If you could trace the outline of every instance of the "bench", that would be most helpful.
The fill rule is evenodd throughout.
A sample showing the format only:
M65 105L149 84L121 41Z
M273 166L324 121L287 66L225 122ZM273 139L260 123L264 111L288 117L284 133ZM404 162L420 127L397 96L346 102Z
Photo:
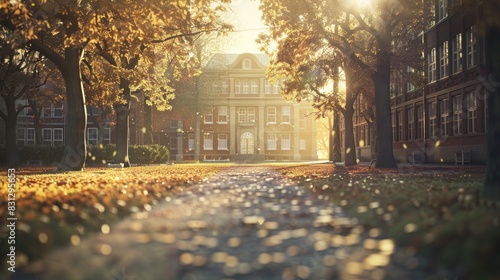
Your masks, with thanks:
M463 151L457 152L455 154L455 165L459 164L463 165L466 164L470 164L471 157L470 152L466 152L462 150Z

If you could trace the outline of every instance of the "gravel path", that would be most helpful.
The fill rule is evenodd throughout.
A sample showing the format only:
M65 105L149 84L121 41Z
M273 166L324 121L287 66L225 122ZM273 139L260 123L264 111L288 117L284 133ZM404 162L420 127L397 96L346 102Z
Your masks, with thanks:
M412 259L401 254L399 263L406 263L407 267L390 264L391 257L398 258L392 241L378 236L377 232L366 232L352 219L347 218L338 207L329 202L327 198L319 196L282 178L269 167L250 166L236 166L209 178L184 192L171 197L148 212L141 212L113 226L109 230L82 241L79 245L59 250L43 260L33 264L23 273L16 273L14 279L134 279L138 280L157 279L182 279L191 280L216 279L419 279L422 275L415 270L407 275Z

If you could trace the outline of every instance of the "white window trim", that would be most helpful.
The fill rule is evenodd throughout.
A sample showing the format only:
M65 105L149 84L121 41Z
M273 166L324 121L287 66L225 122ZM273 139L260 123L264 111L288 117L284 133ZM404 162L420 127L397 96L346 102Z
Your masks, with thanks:
M290 124L291 122L291 110L290 106L285 106L283 107L282 107L281 124ZM288 121L284 121L285 116L289 117L288 118Z
M98 144L98 134L99 132L97 128L90 127L88 128L87 129L87 141L89 145L94 145ZM91 134L90 131L92 131L90 130L95 131L95 139L92 139L90 138ZM95 141L97 143L93 144L90 142L92 141L95 140Z
M266 146L267 150L277 150L277 138L276 134L269 134L267 135L267 139Z
M282 134L281 137L281 150L287 150L287 151L291 149L291 139L290 134Z
M213 150L213 134L211 133L205 133L204 136L203 149L206 150ZM209 136L212 138L207 138L207 136Z
M277 122L277 115L276 117L277 113L276 107L268 107L266 111L267 115L266 113L266 120L268 125L271 124L276 124ZM274 121L269 121L270 116L271 117L274 117ZM270 109L273 109L274 111L274 113L270 113Z
M219 107L218 110L218 116L217 123L220 124L225 124L229 123L227 121L227 107ZM220 120L223 115L225 117L225 121L222 121Z
M53 142L60 142L64 143L64 129L62 128L54 128L53 131ZM56 135L55 131L61 131L61 137L60 139L56 139Z
M218 137L218 142L217 144L218 150L226 150L228 149L227 140L227 134L219 134ZM222 136L226 137L223 139L221 139L221 135ZM220 145L223 144L225 145Z
M195 148L195 135L194 133L190 133L189 135L188 133L188 151L193 151Z
M170 137L169 142L169 146L170 150L177 150L178 148L177 142L177 138L175 137Z

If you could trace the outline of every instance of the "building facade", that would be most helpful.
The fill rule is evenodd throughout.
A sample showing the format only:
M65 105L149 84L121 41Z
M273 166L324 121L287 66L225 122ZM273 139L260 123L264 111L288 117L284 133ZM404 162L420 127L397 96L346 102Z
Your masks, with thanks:
M267 57L262 54L246 54L217 54L208 63L198 81L198 95L193 105L195 120L182 120L172 119L168 135L171 155L177 154L176 159L193 159L203 161L262 161L313 160L317 159L316 124L311 115L313 109L310 104L304 102L298 103L285 100L280 94L280 81L272 82L266 79L265 74L269 62Z
M395 157L398 162L455 163L465 152L471 164L486 164L486 123L488 112L486 104L486 89L488 81L485 68L484 42L475 32L477 22L482 16L482 4L465 12L451 12L454 5L460 5L461 1L449 0L436 0L431 10L434 11L435 20L423 34L425 49L426 67L423 71L427 79L425 87L418 88L397 75L392 75L391 82L392 137ZM371 159L371 132L366 122L360 115L360 110L355 109L355 116L353 120L355 128L354 134L357 145L357 155L362 161ZM357 106L363 102L357 102Z

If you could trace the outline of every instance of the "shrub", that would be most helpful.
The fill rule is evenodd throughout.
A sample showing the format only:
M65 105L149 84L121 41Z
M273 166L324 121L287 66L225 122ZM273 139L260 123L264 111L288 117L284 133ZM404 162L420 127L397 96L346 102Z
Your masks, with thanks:
M29 160L41 160L45 165L50 164L61 161L64 151L64 146L59 146L37 145L29 145L23 147L19 149L19 159L21 163L25 163Z

